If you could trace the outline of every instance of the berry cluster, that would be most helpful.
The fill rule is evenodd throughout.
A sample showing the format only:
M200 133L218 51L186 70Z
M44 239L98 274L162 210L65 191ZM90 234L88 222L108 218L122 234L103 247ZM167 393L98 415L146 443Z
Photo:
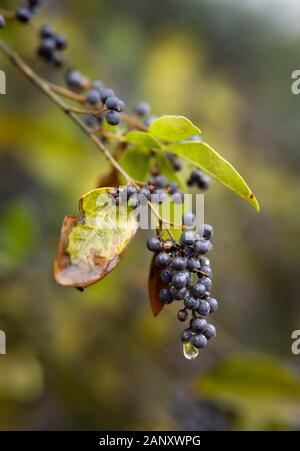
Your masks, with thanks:
M211 297L210 293L212 285L212 272L209 261L205 255L212 249L211 239L213 235L213 227L207 224L202 225L198 233L195 231L195 223L196 219L194 213L187 213L183 215L183 225L186 227L194 227L192 230L184 230L181 235L179 243L174 243L170 240L162 240L158 237L150 237L147 243L148 249L156 253L155 262L160 271L160 279L168 286L160 290L159 295L160 301L164 304L169 304L175 301L179 301L183 302L183 307L178 312L177 316L180 321L186 321L191 313L191 317L189 327L183 330L181 334L181 341L185 344L189 344L197 349L207 346L207 341L216 335L215 327L207 322L205 318L208 314L213 313L217 310L218 306L217 300Z
M62 65L62 60L59 53L67 48L67 41L64 35L56 34L53 29L50 25L45 24L41 27L39 31L39 35L41 39L41 42L38 48L38 55L44 59L49 62L53 62L55 65L60 66Z
M16 11L16 17L20 22L27 23L30 21L33 16L37 11L38 7L40 7L42 2L40 1L42 0L24 0L21 5Z
M190 187L195 186L202 190L205 190L209 188L211 184L211 177L199 170L194 170L190 175L186 185Z

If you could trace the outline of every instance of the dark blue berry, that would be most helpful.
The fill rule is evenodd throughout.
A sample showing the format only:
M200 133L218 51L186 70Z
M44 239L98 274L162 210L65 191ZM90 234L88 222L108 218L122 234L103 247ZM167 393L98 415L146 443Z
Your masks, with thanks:
M210 267L208 266L201 266L200 271L202 272L200 273L206 274L204 275L210 278L212 277L212 271Z
M209 245L208 245L207 241L201 240L196 240L194 244L194 249L196 254L199 255L203 255L207 253L210 249Z
M150 251L156 252L160 250L161 248L161 241L156 237L149 237L147 241L147 246Z
M51 59L53 55L53 53L55 49L55 40L52 38L47 38L42 41L38 48L38 51L39 55L47 59Z
M210 278L205 276L202 276L199 280L200 283L204 285L207 291L210 292L210 291L212 287L212 282Z
M154 203L161 204L166 201L167 197L167 196L166 192L162 189L157 189L151 196L151 201Z
M74 69L70 70L66 73L65 77L67 85L69 88L79 90L83 89L85 80L83 76L78 70L72 70Z
M202 224L200 227L199 232L200 236L207 240L211 239L212 238L214 234L214 230L212 226L208 224Z
M93 90L88 91L86 95L86 100L89 104L94 105L95 105L100 102L100 96L99 92L95 89L91 89Z
M106 114L106 119L109 125L115 126L119 124L120 122L120 114L116 111L108 111Z
M0 16L0 29L4 28L6 23L4 18L1 14Z
M176 204L182 204L184 201L184 195L183 191L179 190L178 190L173 194L171 196L172 201Z
M145 116L149 114L150 112L150 105L146 102L140 102L135 105L134 106L134 111L137 115L141 116Z
M218 301L214 298L208 298L207 301L209 303L210 309L210 313L214 313L218 308Z
M193 231L185 231L181 234L180 239L180 244L181 246L185 246L193 244L194 240L194 235Z
M56 35L55 37L56 49L60 51L65 50L67 47L67 40L64 35Z
M183 343L188 343L191 339L193 335L192 331L190 329L186 329L181 332L180 338Z
M186 269L187 265L187 260L184 258L179 257L176 257L172 260L171 264L174 269L174 270L178 271Z
M189 227L194 226L196 221L196 217L194 213L192 212L186 212L182 217L182 224Z
M96 128L98 125L98 121L96 117L91 115L88 115L84 117L84 121L87 126L91 128Z
M170 194L174 194L178 189L178 184L176 182L172 182L168 184L168 191Z
M141 188L138 193L138 196L145 197L148 202L151 198L151 193L148 188L143 187L145 188Z
M162 188L166 187L167 183L167 181L166 177L162 175L159 175L154 178L154 183L157 187Z
M126 192L128 198L132 196L137 194L137 189L136 187L132 185L129 185L125 188Z
M198 313L202 316L205 316L209 314L210 312L210 306L208 302L204 300L200 300L198 310L197 309Z
M178 289L174 288L176 287L172 287L171 289L174 299L179 301L185 299L188 294L188 291L186 287L185 287Z
M193 335L190 340L191 344L198 349L199 349L203 348L207 346L207 338L202 334L196 334L198 335Z
M105 102L105 106L110 110L114 110L119 112L123 111L123 110L125 106L124 102L119 99L115 96L110 96L112 97L108 97Z
M161 280L165 283L169 283L173 280L172 279L173 274L171 270L167 268L166 268L162 270L160 274Z
M102 81L98 80L94 80L91 85L92 88L97 90L100 91L104 88L104 85Z
M167 253L161 252L156 257L155 261L157 266L161 268L165 268L169 265L171 258Z
M172 303L173 299L173 297L171 291L168 289L164 288L160 290L159 294L159 298L161 302L165 304L168 304Z
M199 333L203 333L206 329L207 325L207 321L204 319L200 318L196 318L192 320L191 324L192 330Z
M100 91L101 100L104 104L107 98L115 96L115 94L113 90L109 88L103 87L102 87Z
M187 260L187 269L191 271L192 271L196 270L200 268L200 262L195 258L192 257Z
M186 308L192 310L197 310L199 306L199 300L196 299L190 296L184 299L184 303Z
M16 12L16 16L18 20L24 23L28 23L32 17L32 12L26 7L19 7Z
M207 339L212 339L210 338L216 337L216 331L215 327L211 324L207 324L207 326L204 332L204 334Z
M198 282L197 284L193 286L191 291L192 295L196 298L201 298L205 295L206 291L206 290L205 286L201 283Z
M175 288L178 289L185 287L187 284L187 277L185 273L183 272L177 272L179 273L175 273L172 278L172 283Z

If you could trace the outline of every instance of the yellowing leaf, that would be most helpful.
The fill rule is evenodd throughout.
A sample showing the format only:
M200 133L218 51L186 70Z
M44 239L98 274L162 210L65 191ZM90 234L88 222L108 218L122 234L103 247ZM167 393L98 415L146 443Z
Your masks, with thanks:
M113 198L110 194L110 188L100 188L89 192L80 199L80 217L66 216L62 228L60 240L54 264L54 273L56 281L64 286L86 287L98 281L114 269L119 262L129 243L137 231L137 223L135 215L132 209L126 206L116 207Z
M259 205L257 200L249 187L233 166L206 143L192 141L166 146L164 150L170 151L184 158L202 169L222 183L244 199L258 211L259 211Z

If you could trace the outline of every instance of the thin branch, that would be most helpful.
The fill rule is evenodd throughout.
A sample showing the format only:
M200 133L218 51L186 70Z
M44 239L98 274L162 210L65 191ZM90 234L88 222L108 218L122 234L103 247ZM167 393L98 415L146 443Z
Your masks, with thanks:
M62 96L79 103L85 103L85 96L81 94L79 94L70 90L60 86L53 83L48 82L48 84L52 90L53 91Z

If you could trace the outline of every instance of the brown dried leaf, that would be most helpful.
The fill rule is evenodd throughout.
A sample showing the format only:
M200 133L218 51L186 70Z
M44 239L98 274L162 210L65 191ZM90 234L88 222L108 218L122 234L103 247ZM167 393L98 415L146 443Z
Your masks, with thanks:
M150 267L150 271L148 285L148 290L150 303L152 311L154 316L158 315L164 306L159 299L159 291L163 288L167 288L167 284L161 281L160 275L160 271L155 264L155 256L153 256Z

